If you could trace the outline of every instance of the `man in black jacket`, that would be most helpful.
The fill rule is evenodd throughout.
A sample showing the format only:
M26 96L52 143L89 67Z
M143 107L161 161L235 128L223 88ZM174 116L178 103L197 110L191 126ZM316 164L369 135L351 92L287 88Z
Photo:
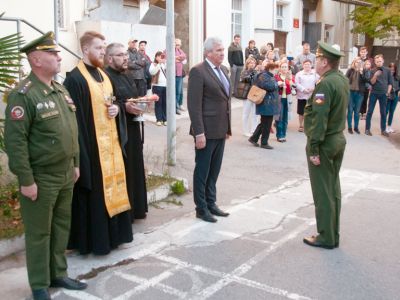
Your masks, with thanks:
M230 65L231 69L230 70L230 78L232 89L232 93L236 98L237 94L237 86L239 82L241 73L244 65L243 52L240 43L241 38L239 34L235 34L234 36L234 40L228 49L228 61Z
M149 63L145 55L140 51L133 46L137 44L130 41L128 52L129 57L128 64L128 68L130 77L134 80L139 96L143 96L146 95L147 91L146 71L148 63ZM141 41L139 45L143 45L143 41Z
M372 76L370 82L372 86L368 108L366 122L366 127L365 134L371 136L372 136L371 130L371 119L377 100L379 103L381 120L380 118L380 127L382 135L388 137L389 135L386 131L386 105L388 96L390 95L393 83L393 78L390 71L387 67L383 66L384 62L383 55L379 54L374 57L375 68L372 72Z

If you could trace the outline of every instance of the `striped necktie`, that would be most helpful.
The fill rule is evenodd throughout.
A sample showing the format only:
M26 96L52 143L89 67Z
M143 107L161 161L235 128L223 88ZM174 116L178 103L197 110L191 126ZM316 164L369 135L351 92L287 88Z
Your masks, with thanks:
M229 83L219 67L215 67L215 68L217 71L219 75L219 78L223 85L225 90L226 94L229 95Z

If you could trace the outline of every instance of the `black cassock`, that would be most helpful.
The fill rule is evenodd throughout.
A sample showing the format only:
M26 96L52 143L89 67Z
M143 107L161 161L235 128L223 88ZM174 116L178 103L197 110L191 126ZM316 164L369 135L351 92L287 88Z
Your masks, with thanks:
M74 187L72 206L71 228L68 249L77 249L82 254L92 253L98 255L105 255L122 243L130 243L133 239L132 227L130 215L130 211L123 212L111 218L109 216L105 204L101 168L99 156L98 146L96 138L90 92L87 82L78 69L79 68L75 68L67 74L64 84L73 99L77 109L76 114L78 124L80 152L80 177ZM94 79L99 82L103 80L101 75L96 68L86 65L89 72ZM124 120L117 119L120 123ZM122 130L125 126L119 126Z
M132 220L145 218L148 211L147 198L147 194L143 155L143 122L136 121L132 120L137 116L126 112L125 107L126 100L130 98L135 98L139 97L134 80L130 78L127 74L119 72L107 66L106 71L112 81L114 92L116 99L120 104L121 110L121 117L123 112L126 118L127 136L127 142L125 146L126 156L124 156L128 193L132 209L131 214ZM122 141L126 139L121 136ZM120 133L124 133L126 131L120 131ZM121 121L119 125L123 124Z

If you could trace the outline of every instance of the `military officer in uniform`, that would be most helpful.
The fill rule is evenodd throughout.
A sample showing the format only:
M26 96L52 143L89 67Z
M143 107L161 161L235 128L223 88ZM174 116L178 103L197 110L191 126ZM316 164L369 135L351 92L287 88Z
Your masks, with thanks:
M60 70L60 63L61 59L53 33L50 32L24 46L20 51L26 53L32 70L28 77L24 80L10 93L6 110L5 133L5 145L9 160L10 170L17 176L20 187L20 198L21 212L25 228L26 258L29 282L34 299L50 299L48 287L63 287L69 289L80 290L86 288L86 284L67 277L67 262L64 254L67 244L70 225L72 190L75 182L79 176L79 151L77 126L74 103L65 88L60 84L52 79Z
M346 142L343 132L345 128L346 112L349 96L349 85L348 80L338 69L341 53L333 47L323 42L319 42L316 58L316 72L321 76L312 95L307 102L304 116L305 122L304 127L307 138L306 152L310 179L315 208L318 235L304 238L303 240L307 245L329 249L339 247L339 223L341 203L341 193L339 173L345 149Z

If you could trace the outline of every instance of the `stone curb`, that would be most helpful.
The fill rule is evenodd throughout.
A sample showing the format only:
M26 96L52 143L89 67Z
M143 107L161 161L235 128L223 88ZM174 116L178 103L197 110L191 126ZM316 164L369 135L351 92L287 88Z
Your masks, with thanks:
M0 261L6 257L13 254L21 251L25 249L25 240L24 235L20 235L22 236L15 237L11 239L0 240ZM152 190L147 192L148 203L156 202L162 200L166 198L172 194L170 187L171 183L169 184L165 184L158 187ZM184 178L173 177L177 179L176 181L183 181L186 190L188 190L188 180Z
M21 251L25 249L25 242L24 233L23 235L9 239L5 239L0 241L0 261L4 258L14 253L20 252Z
M158 187L157 188L147 192L147 197L149 205L151 203L152 203L165 199L172 194L172 192L170 186L176 182L179 181L183 181L184 186L187 191L189 187L188 184L188 180L184 178L174 177L177 180L171 183L162 185Z

